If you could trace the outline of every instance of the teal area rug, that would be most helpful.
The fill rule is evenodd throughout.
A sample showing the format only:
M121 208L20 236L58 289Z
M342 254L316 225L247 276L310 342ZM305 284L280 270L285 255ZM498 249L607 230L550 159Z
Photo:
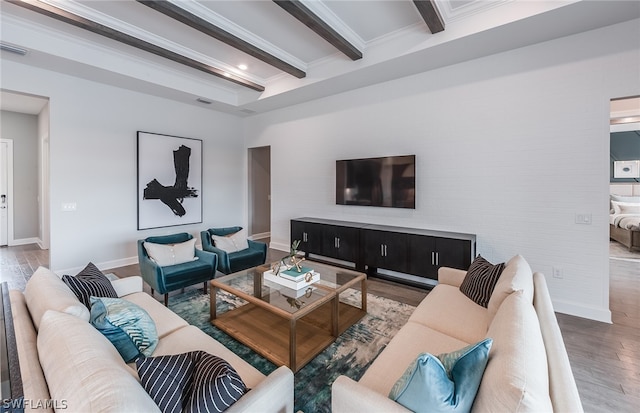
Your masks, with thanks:
M407 321L415 307L392 300L367 294L368 314L342 334L336 341L295 374L295 410L306 413L331 412L331 384L340 375L345 375L358 380L377 356L396 333ZM275 370L277 366L210 324L209 315L209 296L195 289L169 299L169 307L188 322L214 338L266 375ZM218 291L217 310L220 313L244 304L244 301L223 291ZM358 290L349 290L341 295L341 300L359 305L361 296Z

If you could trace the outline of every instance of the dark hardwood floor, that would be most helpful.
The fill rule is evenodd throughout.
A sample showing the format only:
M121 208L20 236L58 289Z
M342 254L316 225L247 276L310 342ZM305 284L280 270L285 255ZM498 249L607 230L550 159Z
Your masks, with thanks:
M640 259L610 259L610 307L612 312L613 324L602 323L562 314L557 315L585 411L590 412L637 412L640 408ZM30 276L40 265L48 266L48 251L41 250L35 245L0 248L0 281L7 281L10 288L23 289ZM427 291L377 279L369 279L367 285L368 291L373 294L405 302L415 306L426 296ZM132 265L109 270L120 277L124 277L139 274L138 265ZM268 261L273 261L284 255L281 251L269 250ZM149 287L145 285L145 290L150 293ZM162 300L157 293L155 299Z

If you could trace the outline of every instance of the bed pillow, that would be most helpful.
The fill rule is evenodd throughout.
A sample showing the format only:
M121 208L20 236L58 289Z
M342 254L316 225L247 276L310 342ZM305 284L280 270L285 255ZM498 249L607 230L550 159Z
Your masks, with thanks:
M64 282L84 305L89 309L91 308L90 296L101 297L105 297L118 298L117 294L110 281L91 261L86 267L75 276L63 275L62 279Z
M459 290L469 298L478 304L486 308L488 304L496 284L505 266L505 263L493 264L486 260L482 256L478 255L471 264L464 279L459 288Z
M619 202L613 201L612 203L614 207L614 214L640 214L640 203L633 203Z
M480 342L456 351L435 356L428 353L421 353L406 370L402 377L395 383L388 397L414 412L469 412L474 402L487 363L492 342L492 338L487 338Z
M197 412L203 411L212 412L222 412L234 403L248 391L244 383L232 366L221 358L202 351L195 351L174 355L169 355L137 359L136 365L141 384L164 413Z
M91 324L111 342L127 364L142 356L151 356L158 343L158 336L155 324L147 312L139 306L129 301L119 298L91 297Z
M171 244L160 244L148 242L144 242L143 245L151 259L155 261L160 266L166 266L175 265L196 260L198 259L195 255L195 248L196 238L191 238L193 239L181 243Z

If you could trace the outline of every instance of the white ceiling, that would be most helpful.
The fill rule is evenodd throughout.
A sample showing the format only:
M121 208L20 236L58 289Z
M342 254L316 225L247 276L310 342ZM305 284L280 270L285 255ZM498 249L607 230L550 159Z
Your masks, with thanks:
M364 58L353 61L273 2L266 0L250 1L170 0L177 5L306 72L306 77L299 79L135 1L123 0L115 1L41 0L93 21L241 77L265 87L259 92L138 49L4 1L0 4L1 41L22 47L28 51L24 57L2 50L0 58L70 74L92 80L201 106L195 99L202 98L213 103L203 106L242 116L258 113L480 57L640 17L640 1L484 0L444 0L435 2L445 25L445 31L432 34L411 0L302 0L304 4L362 52ZM10 98L2 95L2 106ZM247 65L247 70L238 69L241 64Z

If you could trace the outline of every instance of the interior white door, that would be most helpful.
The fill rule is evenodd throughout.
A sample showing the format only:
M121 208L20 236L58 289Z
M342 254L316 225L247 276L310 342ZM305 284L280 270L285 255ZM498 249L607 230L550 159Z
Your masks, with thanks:
M0 142L0 246L8 245L8 155L9 157L8 148L8 144L5 142Z

